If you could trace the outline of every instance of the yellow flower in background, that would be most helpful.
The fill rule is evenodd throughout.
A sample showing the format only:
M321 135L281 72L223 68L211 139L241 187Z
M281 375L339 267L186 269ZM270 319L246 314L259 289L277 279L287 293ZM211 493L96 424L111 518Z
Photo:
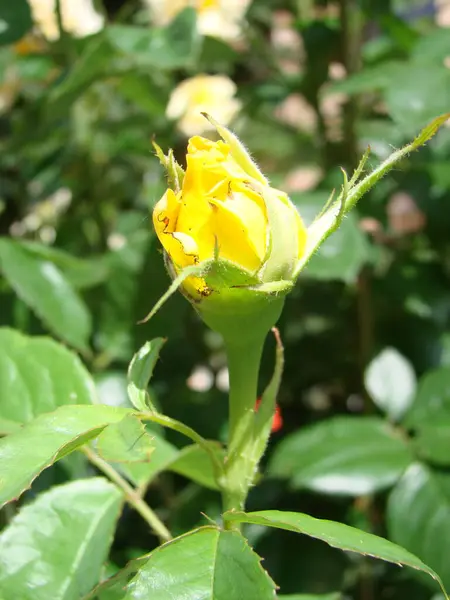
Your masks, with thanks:
M75 37L84 37L95 33L102 29L104 25L104 17L96 11L93 4L93 0L61 0L61 9L63 26L66 31ZM51 41L55 40L59 38L59 32L56 11L56 0L29 0L29 2L35 24L46 38Z
M241 37L243 20L246 12L251 0L144 0L149 7L151 11L154 23L158 25L166 25L182 10L187 7L192 7L196 10L197 16L197 25L199 33L213 37L221 38L227 41L235 41Z
M185 267L216 258L225 265L232 284L238 285L246 280L258 283L276 280L289 281L306 244L306 230L296 209L284 193L271 187L253 162L246 163L241 154L224 141L215 142L196 136L189 140L187 156L187 169L179 192L170 188L154 208L153 219L155 230L162 244L176 275ZM215 291L202 277L191 276L183 282L184 291L194 300L202 300ZM218 290L223 297L225 289Z
M230 78L220 75L197 75L182 82L172 91L166 111L166 116L170 119L178 121L178 128L188 137L202 134L215 128L202 116L202 112L213 114L225 125L229 124L241 108L241 103L235 96L237 88L235 84Z

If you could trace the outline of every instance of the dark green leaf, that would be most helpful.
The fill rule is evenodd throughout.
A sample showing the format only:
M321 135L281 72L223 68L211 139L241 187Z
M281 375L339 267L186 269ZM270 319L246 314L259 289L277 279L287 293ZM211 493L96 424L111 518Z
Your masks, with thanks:
M185 600L227 600L273 600L275 586L260 564L260 559L252 550L243 536L236 532L223 531L214 527L204 527L171 541L151 553L147 562L128 585L124 600L164 600L170 598L181 598Z
M76 348L82 350L87 349L92 326L91 317L84 303L55 264L28 251L17 242L3 237L0 241L0 266L4 276L20 298L33 309L36 313L55 334Z
M323 541L332 546L340 549L374 557L391 563L408 566L428 574L442 586L439 576L418 558L400 546L385 539L338 522L317 519L302 513L268 510L248 513L240 512L228 512L224 514L224 518L229 521L268 526L304 534ZM404 511L404 515L408 518L411 515Z
M24 423L43 413L50 412L63 405L70 404L90 404L96 402L96 391L90 376L77 356L65 347L49 338L41 337L28 337L12 329L2 328L0 332L0 396L5 400L0 403L0 416L13 422Z
M325 493L351 495L359 495L371 493L385 488L395 483L412 460L411 453L402 439L386 422L374 417L337 417L305 428L288 436L278 445L269 464L269 474L274 477L289 478L293 488L306 488Z
M30 8L27 0L0 0L0 45L12 44L21 38L32 28L33 24Z
M107 557L122 502L121 492L112 484L101 478L91 478L56 487L38 497L33 503L24 506L0 536L0 597L21 600L78 600L98 582L102 566Z
M428 372L420 379L414 401L410 410L406 416L405 421L408 426L419 426L425 422L439 423L450 418L450 368L446 367L442 367Z
M100 405L94 406L64 406L51 413L42 415L18 431L0 440L0 505L5 503L19 496L24 490L28 488L37 475L47 467L97 436L108 425L122 420L130 411L124 409Z
M421 464L414 464L408 470L391 493L388 502L387 522L389 534L392 539L417 555L441 575L446 586L450 586L450 573L448 569L448 541L450 537L450 478L448 474L442 473L436 473Z

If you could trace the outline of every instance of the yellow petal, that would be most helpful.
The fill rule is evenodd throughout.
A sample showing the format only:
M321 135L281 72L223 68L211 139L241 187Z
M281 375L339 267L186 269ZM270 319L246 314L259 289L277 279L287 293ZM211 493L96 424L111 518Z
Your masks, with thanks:
M258 270L265 254L266 222L264 214L258 206L242 194L241 198L237 197L235 205L232 200L224 202L210 200L211 204L215 207L212 226L216 237L219 250L219 256L229 260L252 272Z
M162 241L162 235L175 231L180 208L180 203L179 199L171 189L168 189L164 195L155 206L153 212L153 221L154 227L160 241Z
M203 193L196 188L182 193L180 210L177 222L177 231L191 236L197 239L197 233L205 227L210 221L212 214L212 209L207 199L207 195ZM185 190L187 186L183 186Z
M204 192L212 189L220 181L232 179L246 180L249 176L234 159L231 154L230 147L222 141L213 142L199 136L195 136L189 140L187 159L187 171L190 172L188 178L186 185L186 189L196 186L201 186Z
M172 239L178 244L178 248L181 248L181 250L183 257L182 261L175 261L179 264L186 265L181 263L192 264L198 262L198 246L196 241L190 236L183 233L177 232L172 234L171 235Z
M175 232L179 216L181 206L180 195L177 196L171 189L168 189L164 196L156 205L153 212L153 219L154 227L160 241L176 267L181 268L188 265L195 264L198 259L197 245L194 239L185 233Z
M188 155L194 154L197 152L205 151L209 153L213 152L221 154L225 157L229 151L229 146L225 142L221 141L215 142L201 136L194 136L189 139L187 151Z
M256 164L252 159L248 151L236 135L232 131L221 125L210 115L205 115L214 126L219 134L226 143L230 149L231 155L236 164L246 173L251 177L263 184L268 185L268 181L261 172Z

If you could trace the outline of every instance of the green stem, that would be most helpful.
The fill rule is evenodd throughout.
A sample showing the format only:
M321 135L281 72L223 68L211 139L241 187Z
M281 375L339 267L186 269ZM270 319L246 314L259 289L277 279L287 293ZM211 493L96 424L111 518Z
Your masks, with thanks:
M230 386L229 401L229 440L228 445L230 454L234 451L241 441L243 433L248 427L248 423L252 421L258 390L258 378L265 336L258 339L253 338L249 341L243 340L241 344L225 343L228 365Z
M228 453L225 466L225 472L222 483L224 511L233 510L243 510L248 493L253 482L257 466L253 459L254 435L254 412L258 389L258 377L263 347L266 335L244 339L238 343L226 341L225 345L227 353L230 382L229 407L229 432ZM236 528L238 524L225 522L225 527Z
M165 542L172 539L172 535L154 512L140 496L138 492L108 463L99 456L88 446L84 446L81 451L86 455L90 462L94 465L122 490L127 501L143 518L149 525L161 541Z

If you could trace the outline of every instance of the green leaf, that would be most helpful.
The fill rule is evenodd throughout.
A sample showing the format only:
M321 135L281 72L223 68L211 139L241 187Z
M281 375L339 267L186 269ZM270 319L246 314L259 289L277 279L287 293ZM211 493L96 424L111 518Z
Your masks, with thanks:
M179 452L177 448L162 437L152 432L152 439L153 451L149 463L120 464L116 467L138 487L148 485L161 472L168 469L169 465L178 458Z
M21 241L20 245L28 251L36 256L53 263L63 274L74 288L79 289L83 289L93 287L106 281L110 273L107 262L103 257L98 257L87 259L82 259L72 255L60 249L54 247L27 241Z
M167 27L159 28L142 27L129 25L110 25L86 43L81 54L63 80L51 90L46 106L48 118L55 118L62 114L93 84L105 78L114 75L122 76L141 68L147 74L149 68L162 69L177 69L191 65L199 49L201 40L196 27L196 14L194 9L189 8L180 12Z
M337 231L324 242L312 257L307 266L304 275L321 280L340 280L350 283L355 282L361 269L371 258L370 245L365 235L359 227L355 215L351 213L345 219Z
M109 425L101 432L96 441L95 447L99 455L104 459L110 462L149 462L153 451L152 437L147 431L141 421L131 414L124 417L121 421Z
M200 40L196 25L196 11L190 7L180 12L176 16L167 27L159 28L146 28L127 25L111 25L105 32L112 47L124 57L129 58L132 65L145 68L154 67L158 69L176 69L185 67L190 65L198 53Z
M60 344L49 338L41 337L28 337L12 329L0 328L0 397L6 399L0 403L0 417L18 423L24 423L30 421L40 414L53 411L59 406L70 404L89 404L97 402L95 387L88 372L75 354Z
M28 251L17 242L9 239L0 238L0 266L4 276L17 294L45 323L55 334L79 350L87 350L92 327L91 317L84 303L70 284L55 264Z
M23 507L0 536L0 597L20 600L78 600L98 582L103 564L107 557L122 502L121 492L113 485L102 478L91 478L58 486L41 495L33 502Z
M37 475L47 467L97 436L108 425L119 421L132 411L119 408L100 405L94 406L62 406L55 411L42 415L18 431L0 440L0 506L19 496L24 490L28 488Z
M161 414L154 412L153 413L145 412L138 415L143 421L149 421L178 432L187 437L200 446L210 458L211 465L216 475L217 481L223 474L223 462L217 451L217 443L207 440L201 436L193 429L181 422Z
M393 61L384 61L380 64L375 66L367 67L357 73L350 76L340 81L333 82L326 90L326 94L332 94L339 92L351 95L358 94L364 92L369 92L383 89L390 85L395 79L399 73L405 69L405 65L403 62L391 60Z
M339 593L332 593L330 594L321 594L317 595L313 594L305 594L283 595L278 595L276 600L340 600L344 597Z
M307 265L303 275L320 280L340 280L350 283L355 281L362 267L372 259L372 250L365 234L361 231L356 216L350 213L341 224L338 230L323 243L313 255ZM310 225L323 210L327 203L330 194L321 192L312 192L305 194L293 194L291 198L306 225Z
M144 412L152 409L151 401L147 389L150 380L161 348L166 340L162 338L157 338L146 343L134 356L129 366L128 373L128 391L130 399L135 408Z
M434 569L441 574L445 585L450 586L450 573L448 569L448 541L450 537L450 476L445 473L437 473L418 463L411 466L390 494L388 502L387 521L389 536L396 542L413 552Z
M302 429L286 437L277 447L269 464L268 471L272 477L289 478L293 489L305 488L324 493L348 495L360 495L372 493L386 488L394 483L413 460L410 451L399 435L385 422L375 417L336 417Z
M409 64L406 68L398 72L395 78L386 90L385 97L390 116L406 135L410 135L429 120L442 113L447 111L450 104L450 72L444 65L436 64L417 65Z
M12 44L21 38L32 28L33 24L30 8L27 0L16 0L12 3L11 0L0 0L0 45Z
M209 489L215 490L219 489L210 456L204 449L196 444L192 444L182 449L174 461L168 465L168 469L185 477ZM212 451L216 453L218 460L223 461L224 457L224 452L219 443L210 442L209 444Z
M90 85L111 73L118 57L104 31L88 40L81 54L66 75L59 84L54 86L50 91L46 105L46 116L50 118L54 118L64 114L74 102Z
M223 515L225 520L233 522L254 524L277 528L304 534L323 541L331 546L344 550L366 555L399 565L405 565L426 573L438 582L442 589L444 589L442 582L438 574L415 556L400 546L388 540L344 524L332 521L317 519L302 513L269 510L248 513L242 512L227 512ZM404 515L408 519L413 513L404 511Z
M405 423L409 426L413 427L418 426L425 422L432 423L439 423L450 418L450 368L446 367L442 367L437 369L429 371L420 379L414 401L405 419Z
M414 47L411 58L415 63L427 66L439 64L442 64L448 55L448 50L450 43L450 30L447 28L434 28L430 34L420 36Z
M450 418L446 416L446 420L439 423L431 424L424 422L419 425L412 440L413 447L420 458L442 466L450 465Z
M205 527L189 533L165 544L151 553L147 562L128 585L124 600L165 600L171 598L183 598L183 600L226 600L274 600L275 585L261 566L260 559L248 545L244 537L237 532L223 531L214 527Z
M120 570L108 579L102 582L92 590L93 591L83 598L83 600L123 600L125 593L125 589L127 584L130 580L147 561L150 555L148 554L132 560L122 569Z
M365 385L368 392L377 406L386 413L394 420L399 420L408 409L413 399L416 387L416 378L414 370L409 361L394 348L386 348L371 361L365 373Z

